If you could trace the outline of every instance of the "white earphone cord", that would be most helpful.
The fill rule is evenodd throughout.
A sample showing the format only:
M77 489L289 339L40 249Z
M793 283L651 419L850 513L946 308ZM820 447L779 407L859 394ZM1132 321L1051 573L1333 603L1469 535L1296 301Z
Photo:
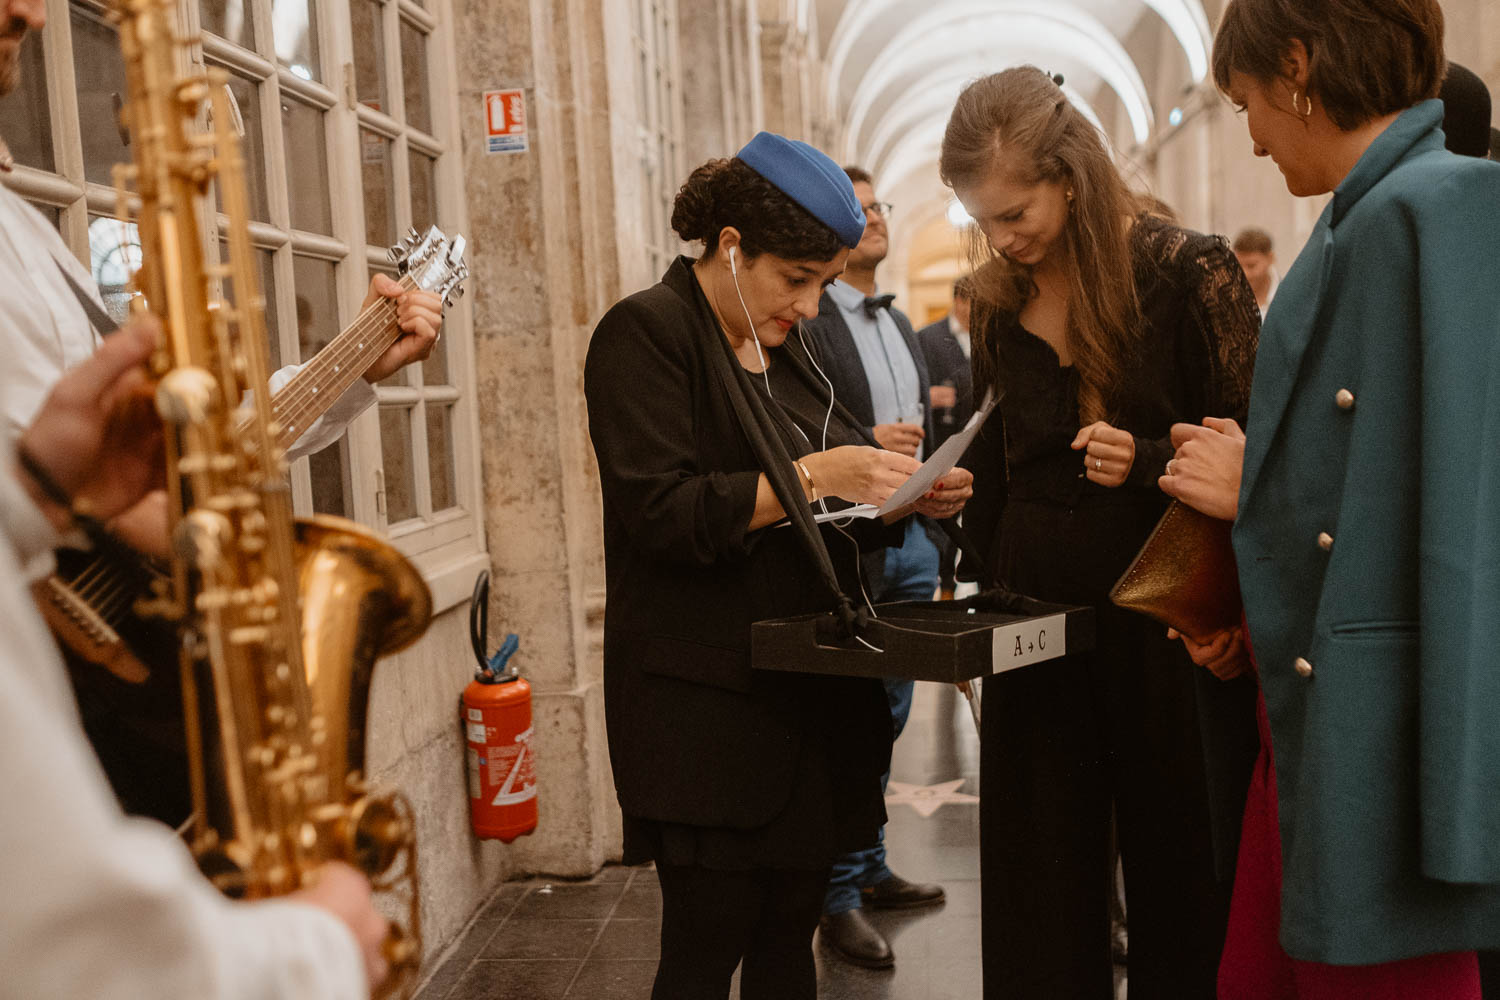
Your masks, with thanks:
M758 359L762 365L762 373L766 386L768 395L774 400L768 374L768 362L762 350L762 346L755 331L755 325L744 299L737 278L736 247L731 247L729 253L732 277L738 298L746 317L750 336L755 345Z
M774 401L768 373L768 364L758 337L755 332L755 325L738 282L736 258L736 248L730 247L731 273L737 296L746 317L750 336L755 345L768 395ZM808 358L829 389L829 402L822 430L821 446L823 451L828 450L827 441L835 399L834 389L831 381L808 349L799 318L797 325L798 337ZM861 590L861 594L872 617L877 617L872 601L865 587L862 573L859 543L839 523L832 523L833 527L854 545L855 555L855 574ZM885 652L862 637L855 635L856 640L869 649L876 652ZM817 504L823 513L828 513L825 499L820 499Z

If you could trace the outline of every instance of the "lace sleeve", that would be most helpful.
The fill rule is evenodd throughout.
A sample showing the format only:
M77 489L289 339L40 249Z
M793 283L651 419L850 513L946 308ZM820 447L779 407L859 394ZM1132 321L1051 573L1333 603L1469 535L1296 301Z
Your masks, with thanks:
M1225 241L1216 237L1193 257L1189 269L1193 278L1194 291L1190 298L1191 315L1204 341L1205 352L1210 368L1208 383L1205 387L1205 412L1209 415L1234 418L1243 426L1247 411L1260 326L1259 310L1247 279Z

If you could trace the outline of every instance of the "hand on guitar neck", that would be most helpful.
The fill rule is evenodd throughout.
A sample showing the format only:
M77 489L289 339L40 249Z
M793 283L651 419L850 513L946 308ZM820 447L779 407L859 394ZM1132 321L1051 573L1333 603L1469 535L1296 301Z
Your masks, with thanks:
M441 335L443 302L441 297L433 292L406 288L400 283L382 274L376 274L372 278L367 295L361 306L361 314L381 297L396 303L396 322L401 334L366 370L363 377L371 384L375 384L410 363L427 359Z

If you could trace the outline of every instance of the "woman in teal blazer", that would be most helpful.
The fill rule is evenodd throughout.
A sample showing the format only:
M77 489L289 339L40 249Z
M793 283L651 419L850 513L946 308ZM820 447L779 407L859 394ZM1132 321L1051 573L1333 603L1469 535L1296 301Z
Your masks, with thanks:
M1245 113L1256 154L1273 157L1294 195L1334 195L1281 288L1262 332L1250 405L1234 542L1249 633L1259 670L1274 757L1266 802L1249 802L1236 905L1221 975L1221 997L1478 997L1472 949L1500 944L1500 649L1493 630L1500 613L1500 165L1451 155L1443 149L1442 103L1431 99L1443 76L1442 13L1434 0L1231 0L1215 42L1215 81ZM1275 869L1280 868L1280 955L1256 952L1255 927L1276 926ZM1269 848L1257 859L1251 830L1257 815L1271 816Z

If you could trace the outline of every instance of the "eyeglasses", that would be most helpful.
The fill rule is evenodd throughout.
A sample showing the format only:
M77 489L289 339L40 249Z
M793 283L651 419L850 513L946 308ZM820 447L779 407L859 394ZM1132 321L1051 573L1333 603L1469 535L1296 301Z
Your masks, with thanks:
M893 206L890 202L878 201L861 206L867 215L877 215L883 218L888 218L893 210Z

